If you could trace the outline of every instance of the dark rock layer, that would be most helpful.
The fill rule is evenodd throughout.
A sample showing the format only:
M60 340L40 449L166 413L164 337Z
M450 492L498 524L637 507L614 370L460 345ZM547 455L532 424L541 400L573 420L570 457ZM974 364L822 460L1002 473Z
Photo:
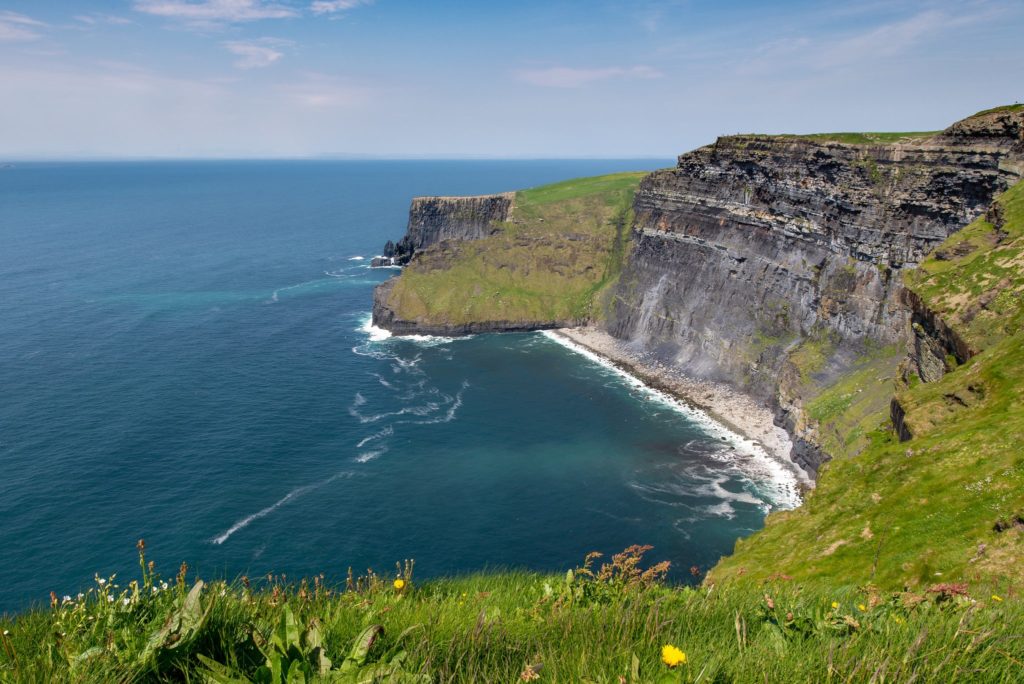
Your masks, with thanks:
M514 192L501 194L466 197L421 197L413 199L410 208L408 225L405 235L396 243L388 241L381 256L371 261L371 266L405 266L415 253L444 240L461 240L478 239L491 234L494 224L509 220L514 201Z
M825 333L842 347L869 340L890 343L907 340L912 309L902 291L900 270L914 265L946 238L987 210L994 196L1024 175L1021 135L1024 111L980 116L954 125L939 135L908 144L855 145L788 137L734 136L680 156L675 168L652 173L641 184L634 203L635 219L631 252L613 300L606 325L609 332L699 377L726 382L771 401L779 408L777 421L795 436L801 462L812 471L826 455L814 454L813 435L798 415L801 399L779 391L789 352L810 335ZM958 347L947 329L938 346ZM944 333L931 319L929 332ZM956 349L958 359L970 351Z

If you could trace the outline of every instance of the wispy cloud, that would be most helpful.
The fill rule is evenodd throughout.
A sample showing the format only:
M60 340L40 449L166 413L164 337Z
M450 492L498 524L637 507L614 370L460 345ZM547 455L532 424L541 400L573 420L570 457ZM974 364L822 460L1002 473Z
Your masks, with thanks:
M594 82L617 78L642 79L653 79L663 77L662 73L649 66L641 65L630 67L581 68L561 67L553 67L541 69L523 70L514 73L517 79L536 86L559 88L578 88Z
M374 0L314 0L310 6L310 10L315 14L332 14L346 11L364 5L372 4Z
M9 11L0 11L0 42L22 42L35 40L41 37L37 30L47 25L22 14Z
M869 64L892 59L911 52L928 43L960 36L965 28L998 20L1004 9L1000 4L977 2L964 12L954 7L930 9L847 33L809 33L772 40L754 48L752 55L740 63L738 70L740 74L763 74L799 71L821 72L852 66L867 68Z
M118 25L128 25L134 23L128 18L115 15L94 13L78 15L73 18L79 22L88 26L94 26L103 24Z
M253 41L229 41L222 44L230 52L239 58L233 63L238 69L250 69L268 67L281 59L285 54L279 49L292 44L288 41L270 38L264 38Z
M299 14L294 8L277 3L260 0L134 0L134 10L153 15L177 19L189 22L210 23L246 22L267 19L278 19L295 17Z

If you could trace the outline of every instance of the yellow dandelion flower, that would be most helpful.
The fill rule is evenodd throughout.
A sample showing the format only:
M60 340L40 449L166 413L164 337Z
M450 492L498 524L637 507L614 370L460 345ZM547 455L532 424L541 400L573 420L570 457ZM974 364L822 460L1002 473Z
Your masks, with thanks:
M991 597L992 600L997 602L1001 602L1004 600L1000 596L993 594Z
M839 603L835 601L834 600L831 604L831 607L834 609L838 609L839 607Z
M902 625L905 621L904 618L898 615L893 616L894 623Z
M859 604L858 607L858 608L861 612L865 612L867 611L867 607L863 604Z
M406 583L403 579L399 578L394 581L393 585L395 589L400 591L405 587Z
M662 660L668 667L673 668L687 663L687 657L685 653L676 647L671 645L665 645L662 647L661 656Z

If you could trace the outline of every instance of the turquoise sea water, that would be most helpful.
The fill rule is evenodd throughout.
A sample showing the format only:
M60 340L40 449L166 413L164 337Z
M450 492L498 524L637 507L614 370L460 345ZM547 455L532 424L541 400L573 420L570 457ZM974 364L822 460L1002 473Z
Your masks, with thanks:
M87 586L95 573L133 576L136 539L146 538L151 558L170 576L183 559L207 577L282 573L343 579L347 568L389 570L397 559L415 558L419 577L509 566L562 571L593 550L613 552L635 543L654 544L653 558L672 560L681 580L693 564L705 568L763 522L766 510L793 500L777 468L618 374L540 334L478 336L466 339L376 339L367 326L372 287L395 272L365 268L386 239L401 237L412 195L486 193L618 170L656 168L667 161L535 161L531 162L262 162L19 164L0 173L0 610L12 610Z

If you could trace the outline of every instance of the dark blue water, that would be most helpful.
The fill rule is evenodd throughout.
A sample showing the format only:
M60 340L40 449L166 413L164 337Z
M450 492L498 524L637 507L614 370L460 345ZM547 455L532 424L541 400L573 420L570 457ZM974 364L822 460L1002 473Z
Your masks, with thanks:
M207 577L278 572L343 577L347 567L388 569L398 559L415 558L420 577L506 565L556 571L571 566L590 550L612 552L634 543L655 544L654 556L672 560L684 574L692 564L706 567L762 522L766 509L780 499L769 469L757 470L731 443L610 371L539 334L444 339L374 341L366 330L372 287L395 272L368 270L364 259L403 233L410 196L472 194L526 187L576 176L666 165L655 162L318 162L26 164L0 171L0 610L18 609L54 591L73 594L97 573L133 573L135 540L145 537L151 556L168 575L185 559Z

